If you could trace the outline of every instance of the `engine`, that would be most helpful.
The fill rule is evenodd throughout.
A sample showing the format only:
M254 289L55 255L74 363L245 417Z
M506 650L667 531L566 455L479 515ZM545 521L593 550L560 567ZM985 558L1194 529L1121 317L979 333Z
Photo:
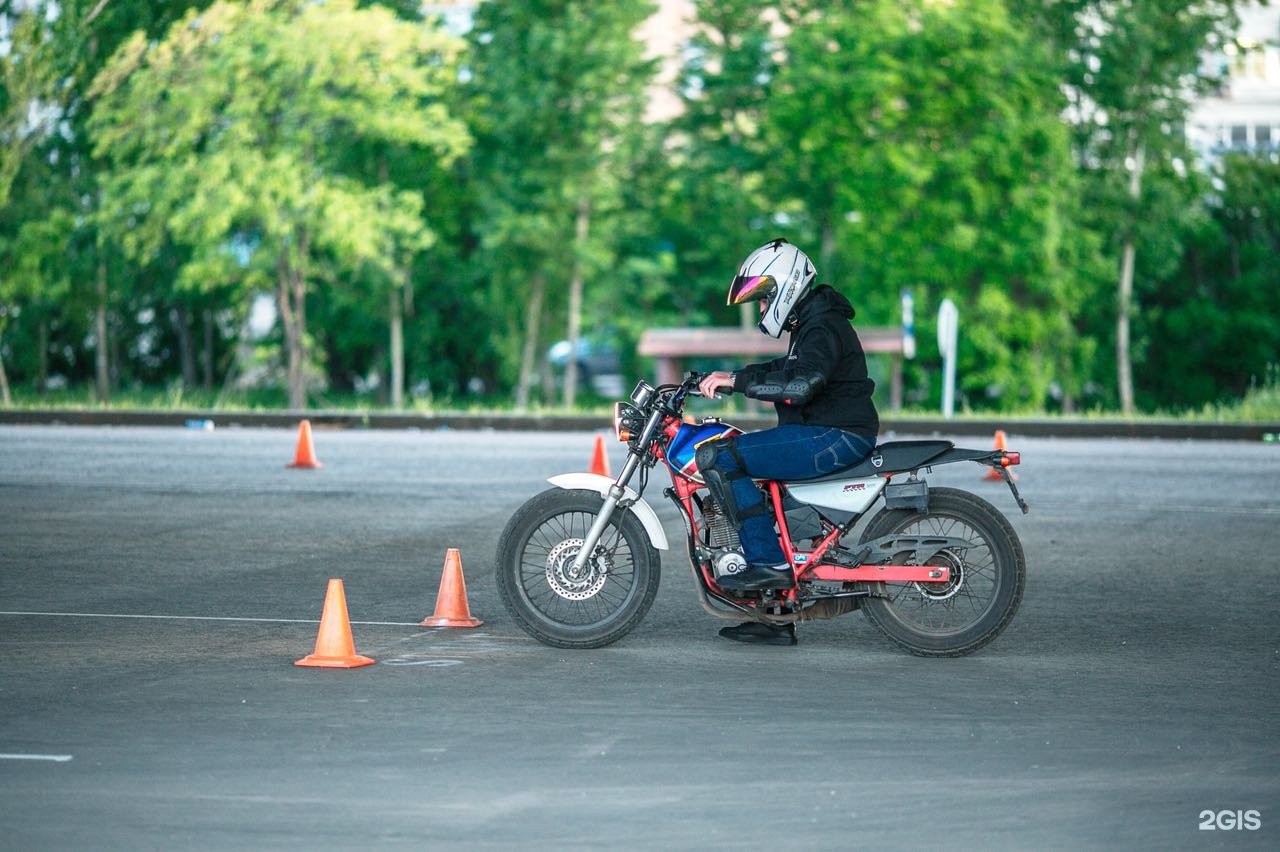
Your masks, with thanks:
M707 545L713 549L728 548L741 548L736 528L730 521L717 501L708 494L704 499L702 507L702 514L708 537Z
M707 535L707 545L713 552L713 568L715 576L720 577L737 573L745 569L747 564L741 547L737 531L716 500L707 494L702 505L702 515Z

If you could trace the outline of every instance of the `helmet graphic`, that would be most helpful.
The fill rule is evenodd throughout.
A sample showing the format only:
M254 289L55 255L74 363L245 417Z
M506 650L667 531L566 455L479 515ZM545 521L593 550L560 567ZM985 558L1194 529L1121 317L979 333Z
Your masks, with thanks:
M727 304L733 305L759 299L765 303L759 327L762 333L777 338L788 324L793 310L808 291L816 275L814 266L805 254L784 239L776 239L751 253L743 263L729 289Z

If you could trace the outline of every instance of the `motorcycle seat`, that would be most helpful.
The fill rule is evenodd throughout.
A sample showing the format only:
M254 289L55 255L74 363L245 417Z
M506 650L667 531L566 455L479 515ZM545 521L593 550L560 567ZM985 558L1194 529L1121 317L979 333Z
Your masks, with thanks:
M922 467L954 447L954 442L943 440L890 441L875 447L867 457L855 464L812 479L798 480L806 484L851 479L909 471Z

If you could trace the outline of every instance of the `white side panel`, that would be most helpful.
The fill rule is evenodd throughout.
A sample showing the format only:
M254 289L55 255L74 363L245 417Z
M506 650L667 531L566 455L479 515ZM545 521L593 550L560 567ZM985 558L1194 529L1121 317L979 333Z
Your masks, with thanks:
M630 488L625 488L624 499L635 501L629 508L641 522L655 548L665 550L669 548L668 541L663 528L654 510ZM613 482L612 478L585 472L577 472L557 475L548 479L549 483L557 487L568 490L578 489L596 491L605 499Z
M798 500L812 505L856 513L864 512L883 490L888 481L884 476L867 477L806 485L802 482L796 483L787 483L788 492Z

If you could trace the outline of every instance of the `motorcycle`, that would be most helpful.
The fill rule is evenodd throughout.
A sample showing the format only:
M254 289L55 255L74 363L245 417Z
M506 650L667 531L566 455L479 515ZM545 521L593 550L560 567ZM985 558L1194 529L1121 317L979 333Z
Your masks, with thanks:
M681 384L652 386L640 380L627 401L615 404L615 435L629 446L627 459L616 479L590 473L568 473L549 478L552 488L533 497L516 511L501 534L496 560L497 584L504 605L522 629L539 641L559 648L596 648L618 641L639 623L653 603L659 584L659 550L668 550L668 539L654 509L643 498L650 471L662 462L673 484L662 492L674 504L682 520L700 604L711 616L737 621L756 621L777 627L813 619L829 619L860 609L891 642L919 656L959 656L974 652L996 638L1013 618L1023 593L1026 569L1021 542L1006 517L986 500L960 489L929 486L919 471L968 460L998 470L1024 515L1029 510L1008 470L1021 462L1018 452L962 449L945 440L895 441L878 445L864 461L815 479L755 482L764 492L796 583L790 589L742 592L721 589L719 581L747 565L735 529L696 469L695 450L702 442L743 434L714 416L695 423L684 417L685 400L696 393L700 374L689 373ZM883 503L853 544L844 539L876 503Z

